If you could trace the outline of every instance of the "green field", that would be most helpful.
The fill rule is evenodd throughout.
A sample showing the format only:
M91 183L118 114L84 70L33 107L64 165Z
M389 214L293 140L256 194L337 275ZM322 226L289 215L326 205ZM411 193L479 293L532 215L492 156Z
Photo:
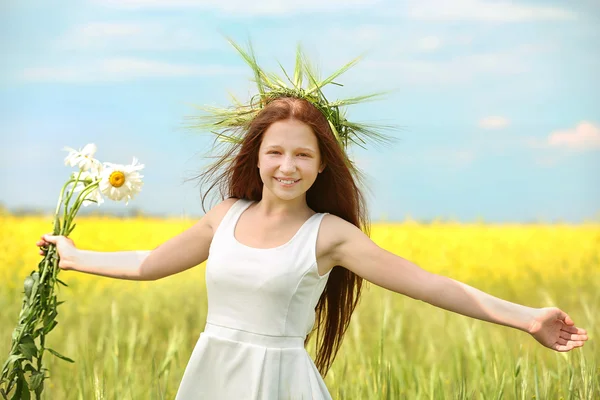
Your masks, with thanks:
M600 399L600 351L595 339L599 330L600 290L600 230L598 226L505 226L436 224L430 225L404 224L375 226L373 237L379 244L418 263L424 268L448 275L502 298L535 307L555 305L569 313L579 327L587 328L590 339L583 348L566 353L558 353L543 347L525 333L450 313L371 285L367 286L333 366L325 381L334 399ZM186 272L156 282L131 282L91 276L69 271L60 273L70 288L62 288L58 298L67 302L59 307L58 326L48 337L48 346L77 361L74 365L50 356L45 359L51 375L44 390L44 399L173 399L190 354L204 326L207 307L203 265ZM7 219L0 221L9 235L0 248L0 308L0 357L4 362L22 299L21 283L38 259L34 242L48 225L45 219ZM90 219L80 218L74 239L81 248L102 250L149 249L189 226L190 222L151 220ZM307 349L314 359L315 351L313 340Z

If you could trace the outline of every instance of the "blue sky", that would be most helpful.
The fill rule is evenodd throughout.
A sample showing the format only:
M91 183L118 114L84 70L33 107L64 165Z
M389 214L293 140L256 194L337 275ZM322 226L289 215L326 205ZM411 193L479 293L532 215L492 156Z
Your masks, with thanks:
M249 70L222 36L227 35L242 43L251 37L261 64L274 71L277 59L291 69L296 44L300 41L325 74L362 53L366 58L338 80L346 86L327 93L331 99L391 89L395 90L383 100L349 108L349 119L401 125L394 146L353 151L353 155L369 177L369 199L372 219L402 220L409 215L416 219L450 218L466 222L482 218L491 222L564 221L577 222L600 218L600 51L600 5L593 0L575 2L541 1L515 2L471 0L329 0L278 1L266 0L94 0L47 2L24 0L2 2L0 17L0 49L4 55L0 67L0 202L9 208L32 207L53 210L60 187L72 170L63 164L65 146L80 148L91 142L98 144L97 157L103 161L130 163L133 155L146 165L144 190L128 205L152 213L189 216L201 215L198 187L186 180L207 163L203 158L213 141L209 134L185 130L186 117L197 115L194 104L228 105L228 91L246 99L253 93ZM123 204L103 204L103 209L125 211Z

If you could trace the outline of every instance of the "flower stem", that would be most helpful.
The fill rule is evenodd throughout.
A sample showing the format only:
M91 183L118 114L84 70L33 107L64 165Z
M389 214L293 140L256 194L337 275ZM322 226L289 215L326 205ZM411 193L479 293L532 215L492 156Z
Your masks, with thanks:
M63 231L64 229L65 221L67 217L67 212L69 203L72 196L74 192L75 186L75 184L68 193L64 204L63 225ZM78 182L79 182L81 174L84 172L81 168L75 180L73 181Z
M99 181L97 181L84 188L81 192L77 197L71 209L63 222L63 229L61 233L63 235L68 235L72 229L71 224L79 210L81 206L86 199L86 196L94 190L99 186Z
M59 233L60 227L60 221L58 217L64 194L65 191L67 186L75 180L71 179L70 178L63 186L60 192L54 216L54 229L53 234L56 235Z

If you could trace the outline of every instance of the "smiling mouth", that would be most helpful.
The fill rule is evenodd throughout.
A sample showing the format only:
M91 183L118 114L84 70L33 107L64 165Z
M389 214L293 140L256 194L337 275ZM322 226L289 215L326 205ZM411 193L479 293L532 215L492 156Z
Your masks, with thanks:
M295 180L293 179L282 179L274 177L277 181L285 185L291 185L297 183L300 179Z

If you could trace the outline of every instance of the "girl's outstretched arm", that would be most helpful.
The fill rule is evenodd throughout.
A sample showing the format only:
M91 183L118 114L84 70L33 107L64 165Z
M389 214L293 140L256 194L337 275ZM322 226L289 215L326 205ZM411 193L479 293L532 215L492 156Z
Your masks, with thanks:
M447 277L431 273L406 260L379 247L358 228L340 218L328 215L323 221L320 234L324 236L324 241L330 244L330 257L336 264L344 267L372 283L390 290L450 311L474 318L519 329L530 334L543 345L557 351L566 351L582 346L587 339L587 332L583 329L575 327L574 323L566 313L557 308L533 308L506 301L490 295L470 286Z
M108 277L130 280L157 280L183 271L202 263L208 258L209 248L216 228L227 211L236 199L227 199L213 208L195 224L190 228L178 235L170 239L153 250L106 252L91 251L78 249L69 237L45 235L36 244L42 248L52 242L56 247L60 258L59 267L66 270L71 270ZM44 254L44 250L40 250L40 254Z

